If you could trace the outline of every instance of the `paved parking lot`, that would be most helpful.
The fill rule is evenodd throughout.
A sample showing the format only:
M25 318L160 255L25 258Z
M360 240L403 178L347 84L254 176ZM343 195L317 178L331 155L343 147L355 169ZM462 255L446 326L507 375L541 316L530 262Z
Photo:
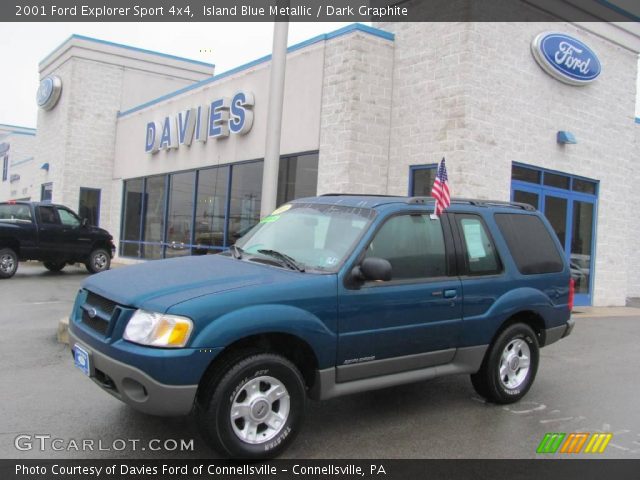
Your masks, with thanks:
M486 404L475 395L466 376L450 377L318 403L310 403L302 432L286 456L294 458L533 458L538 444L546 432L613 432L613 438L602 458L640 458L640 414L637 401L640 390L637 373L640 353L640 309L614 309L611 317L601 311L595 316L578 315L574 333L568 338L543 350L540 369L535 384L524 401L507 407ZM203 443L191 418L157 418L138 413L103 392L74 368L68 348L56 342L57 320L69 314L75 294L86 274L84 267L68 267L60 274L53 274L34 263L22 264L14 279L0 281L0 405L4 406L0 426L0 458L203 458L216 456ZM20 434L41 434L64 440L62 451L18 451L13 440ZM152 446L159 447L166 440L193 440L194 450L186 452L142 449L152 439L159 439ZM111 450L80 452L67 448L71 440L93 439ZM116 439L128 440L127 447L121 451L112 450ZM139 440L137 452L132 450L130 440Z

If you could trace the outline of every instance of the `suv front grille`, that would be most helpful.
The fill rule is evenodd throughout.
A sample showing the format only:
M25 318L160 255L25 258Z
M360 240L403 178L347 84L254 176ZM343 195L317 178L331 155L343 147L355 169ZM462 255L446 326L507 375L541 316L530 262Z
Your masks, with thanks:
M94 293L89 291L86 300L80 307L81 313L81 321L86 327L103 336L108 336L110 324L116 322L122 310L119 308L117 303Z
M82 312L82 321L86 326L99 333L105 336L109 325L109 322L97 316L93 318L91 318L87 311L83 307Z
M112 301L98 295L92 292L88 292L88 295L85 304L103 312L110 318L117 305L116 303Z

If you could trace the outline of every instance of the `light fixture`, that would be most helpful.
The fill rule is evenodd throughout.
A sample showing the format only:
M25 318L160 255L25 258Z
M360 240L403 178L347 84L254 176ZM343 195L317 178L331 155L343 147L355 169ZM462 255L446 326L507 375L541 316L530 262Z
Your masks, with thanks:
M577 144L576 138L575 137L571 132L567 131L558 131L557 134L557 143L562 144Z
M48 172L50 167L49 163L47 162L48 163L43 163L40 168L40 169L44 170Z

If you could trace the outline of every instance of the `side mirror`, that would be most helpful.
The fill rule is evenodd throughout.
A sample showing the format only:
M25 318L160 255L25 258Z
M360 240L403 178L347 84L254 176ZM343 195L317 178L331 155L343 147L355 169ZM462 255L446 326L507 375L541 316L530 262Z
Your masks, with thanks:
M85 228L89 225L89 223L88 218L83 218L81 224L82 227Z
M385 259L374 257L369 257L364 259L360 265L355 267L352 272L353 277L360 280L377 281L389 281L392 277L392 267L389 261Z

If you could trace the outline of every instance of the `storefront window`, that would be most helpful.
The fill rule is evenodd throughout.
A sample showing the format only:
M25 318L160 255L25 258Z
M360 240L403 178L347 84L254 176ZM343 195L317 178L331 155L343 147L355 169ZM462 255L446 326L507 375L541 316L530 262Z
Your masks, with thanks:
M224 247L224 240L226 205L229 167L219 167L199 171L198 179L198 187L195 230L195 244L193 253L198 254L216 253L218 251L210 247Z
M190 254L190 246L192 242L192 231L194 203L195 171L170 175L170 183L169 206L167 220L167 242L166 257L170 257L181 256Z
M521 181L531 183L539 184L541 180L541 171L527 168L517 165L512 165L512 180Z
M143 251L143 258L150 259L155 259L162 258L163 254L163 247L162 245L164 233L166 182L166 176L159 176L151 177L146 180L145 199L146 200L144 238L145 243Z
M544 185L550 186L563 189L569 189L570 179L566 176L548 172L544 172Z
M279 165L277 205L281 205L293 199L315 196L317 192L318 158L318 153L315 153L282 158Z
M232 166L232 183L230 195L230 206L227 244L231 245L259 221L260 214L263 162L251 162Z
M263 161L255 161L124 181L124 189L120 255L135 258L155 259L193 254L215 253L228 247L260 220ZM317 190L318 152L281 158L280 163L277 193L277 204L285 203L293 199L315 195Z
M124 241L121 247L121 255L125 256L140 257L140 245L137 243L125 243L128 241L140 241L142 211L143 189L143 179L136 179L130 180L124 182L124 201L122 219L122 237Z

